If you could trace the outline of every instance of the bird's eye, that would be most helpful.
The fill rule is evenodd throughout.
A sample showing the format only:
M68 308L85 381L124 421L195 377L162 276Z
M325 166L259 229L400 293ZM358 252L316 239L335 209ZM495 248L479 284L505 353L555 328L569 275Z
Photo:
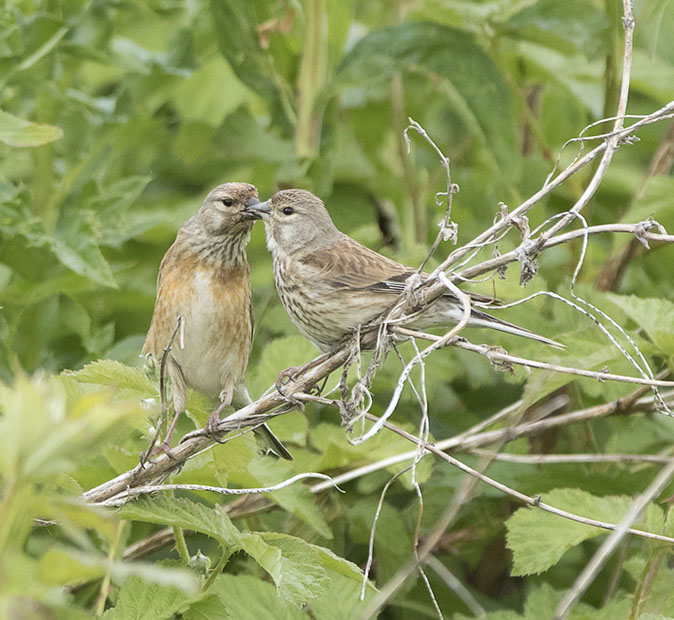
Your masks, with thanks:
M230 198L226 198L221 201L223 205L229 207L233 205L233 200Z
M291 207L287 206L282 209L282 212L286 215L290 215L294 213L294 209Z

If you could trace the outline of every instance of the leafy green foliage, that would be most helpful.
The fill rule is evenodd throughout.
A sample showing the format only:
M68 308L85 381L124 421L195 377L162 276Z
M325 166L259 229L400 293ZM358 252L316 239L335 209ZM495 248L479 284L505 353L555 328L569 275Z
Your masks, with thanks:
M491 224L502 200L512 208L541 188L563 144L601 116L614 114L623 34L619 3L545 0L383 2L367 0L77 2L12 0L0 7L0 497L0 615L81 618L317 618L360 617L372 595L412 558L415 542L430 533L464 479L458 471L426 455L413 473L422 490L423 511L409 471L389 488L376 526L371 580L362 603L360 592L380 491L412 458L342 483L345 494L300 483L252 500L195 491L137 499L117 511L95 509L78 501L79 494L135 467L158 415L158 382L141 369L139 354L151 318L159 260L212 185L235 180L252 182L266 198L279 187L304 187L320 194L341 230L398 261L420 265L445 211L435 194L446 190L438 155L413 131L409 155L403 136L408 116L419 122L450 159L460 244ZM434 552L495 620L548 618L600 543L603 531L519 505L489 486L478 484ZM263 455L253 433L244 433L188 461L170 481L244 488L272 485L305 471L337 475L412 451L412 443L387 432L360 446L348 442L337 411L312 404L270 423L295 456L289 464ZM496 373L486 359L449 348L429 357L424 374L433 442L455 436L522 397L523 405L492 430L539 414L526 408L554 397L568 398L568 412L626 397L634 387L540 371ZM674 341L671 270L674 246L653 243L649 253L629 235L592 236L575 290L624 326L655 370L671 366ZM653 478L653 463L521 463L491 461L488 474L504 484L581 515L614 523ZM621 147L585 214L590 225L655 219L673 231L672 173L656 154L668 150L666 123L641 130L639 144ZM573 619L673 618L671 546L632 538L622 556L613 557L569 617ZM481 330L467 330L466 337L551 363L632 375L635 370L587 318L547 297L497 315L564 342L567 350L556 351ZM495 447L514 455L581 453L671 454L672 420L654 413L630 413L572 424ZM257 330L246 381L254 398L270 387L281 369L311 360L317 352L298 334L277 300L262 225L255 226L249 248ZM629 114L647 114L674 98L673 3L645 0L637 4ZM581 246L575 241L539 255L539 272L523 292L516 263L498 280L470 285L473 290L508 300L548 289L566 296ZM572 207L593 171L587 167L529 212L531 228ZM390 618L436 617L423 582L409 579L381 615ZM392 350L372 385L372 414L384 411L402 366ZM674 536L674 512L663 513L662 500L674 494L671 484L649 507L637 527ZM215 403L192 391L175 437L204 424ZM467 617L467 606L428 568L429 581L445 617ZM407 386L392 420L410 432L419 432L419 402ZM168 544L138 552L137 546L167 527L186 530L185 550ZM514 230L498 243L501 254L515 247L521 238ZM596 290L625 255L629 258L606 289ZM473 466L482 467L482 456L456 453ZM428 268L453 249L442 243ZM408 362L416 352L404 342L398 351ZM570 146L562 157L562 166L575 155Z
M590 525L566 519L551 513L529 508L520 508L507 522L508 533L507 538L508 546L513 552L513 575L536 574L546 570L558 563L563 554L574 546L588 539L602 534L602 530ZM546 503L578 515L613 524L619 523L631 504L631 498L611 496L599 498L579 489L557 489L545 494L542 498ZM661 508L651 505L642 520L634 527L661 534L664 527L664 518Z
M398 70L424 73L448 100L461 120L495 158L497 166L501 166L506 175L517 174L517 160L511 157L515 144L510 104L505 83L492 60L469 35L458 30L431 23L406 23L401 25L377 30L364 37L344 59L336 78L337 87L366 84L376 92L383 81L387 84ZM483 76L479 81L474 80L475 75Z
M131 578L121 587L115 607L106 612L103 617L107 620L132 620L151 619L160 620L171 616L185 607L188 598L183 592L176 588L169 588L149 583L137 578Z

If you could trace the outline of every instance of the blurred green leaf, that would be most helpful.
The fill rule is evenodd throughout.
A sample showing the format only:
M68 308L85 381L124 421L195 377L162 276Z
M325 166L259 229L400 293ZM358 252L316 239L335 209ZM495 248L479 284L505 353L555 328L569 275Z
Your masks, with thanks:
M649 337L663 354L674 351L674 303L664 299L641 299L635 296L624 296L609 294L608 298L634 321L638 325L645 330Z
M184 592L174 587L167 587L147 582L137 577L133 577L127 580L120 589L115 607L107 611L103 616L106 620L164 620L186 607L189 599Z
M220 51L225 57L240 80L267 101L273 113L275 123L282 127L287 127L293 116L289 98L289 88L275 68L271 56L260 47L256 28L258 24L254 3L248 2L242 3L235 0L212 0L209 5L214 21L214 27Z
M428 22L424 23L408 23L373 31L360 40L344 59L337 74L334 88L341 90L348 86L365 85L369 88L390 80L396 71L419 72L427 77L446 99L449 104L509 175L517 174L518 160L513 156L516 148L512 124L512 116L507 87L500 72L488 55L484 53L471 36L459 30ZM482 76L478 82L473 77L477 75Z
M509 19L505 26L520 38L529 39L547 46L556 47L564 52L580 52L588 56L594 56L603 47L608 24L605 14L594 5L580 0L571 0L561 3L554 0L542 0L524 8Z
M27 121L2 110L0 110L0 140L8 145L16 147L33 147L38 146L59 140L63 137L63 131L60 127L44 124L40 124Z
M99 360L88 364L82 369L78 371L64 371L64 375L72 377L83 383L87 383L117 387L137 392L142 395L154 394L156 389L152 381L142 369L128 366L120 362L112 360Z

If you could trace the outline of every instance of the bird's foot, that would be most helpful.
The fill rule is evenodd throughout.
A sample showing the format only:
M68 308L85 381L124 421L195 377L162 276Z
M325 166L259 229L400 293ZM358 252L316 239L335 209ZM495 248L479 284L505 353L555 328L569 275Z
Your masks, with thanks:
M304 408L304 403L286 392L285 387L286 386L295 380L304 369L304 366L293 366L295 367L290 367L280 372L275 385L277 390L282 397L291 404Z
M151 447L140 455L140 463L142 468L145 468L145 463L153 463L152 457L158 456L163 453L171 460L176 460L172 453L170 443L168 438L161 443Z
M205 434L208 437L219 443L225 443L220 441L218 437L222 435L222 431L219 430L218 426L220 419L219 415L222 408L223 407L219 407L211 413L208 419L204 428Z
M293 366L281 371L279 374L275 384L278 391L283 394L282 387L293 381L298 377L304 366Z
M294 407L298 407L304 411L305 405L305 401L298 398L293 395L288 393L281 387L277 386L277 389L279 393L288 404Z

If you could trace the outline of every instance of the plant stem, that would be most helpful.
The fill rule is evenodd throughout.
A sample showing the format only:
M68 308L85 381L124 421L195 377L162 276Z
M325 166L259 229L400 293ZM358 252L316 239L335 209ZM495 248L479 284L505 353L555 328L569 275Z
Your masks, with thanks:
M102 582L98 599L96 604L95 615L100 616L103 614L108 596L111 580L111 565L114 559L116 558L122 536L123 530L126 524L126 520L120 520L115 535L114 539L111 543L108 554L108 563L104 577Z
M190 558L184 535L182 528L176 526L172 528L175 540L175 546L180 556L182 563L186 565L189 563Z
M207 591L211 586L215 580L218 575L221 574L231 554L230 548L223 548L223 552L217 564L213 569L207 580L204 584L202 591Z
M317 104L317 96L322 87L325 80L327 53L327 35L325 23L323 0L306 0L305 4L306 16L306 26L302 56L300 64L298 80L298 114L295 140L296 152L299 157L314 157L318 154L322 109Z

